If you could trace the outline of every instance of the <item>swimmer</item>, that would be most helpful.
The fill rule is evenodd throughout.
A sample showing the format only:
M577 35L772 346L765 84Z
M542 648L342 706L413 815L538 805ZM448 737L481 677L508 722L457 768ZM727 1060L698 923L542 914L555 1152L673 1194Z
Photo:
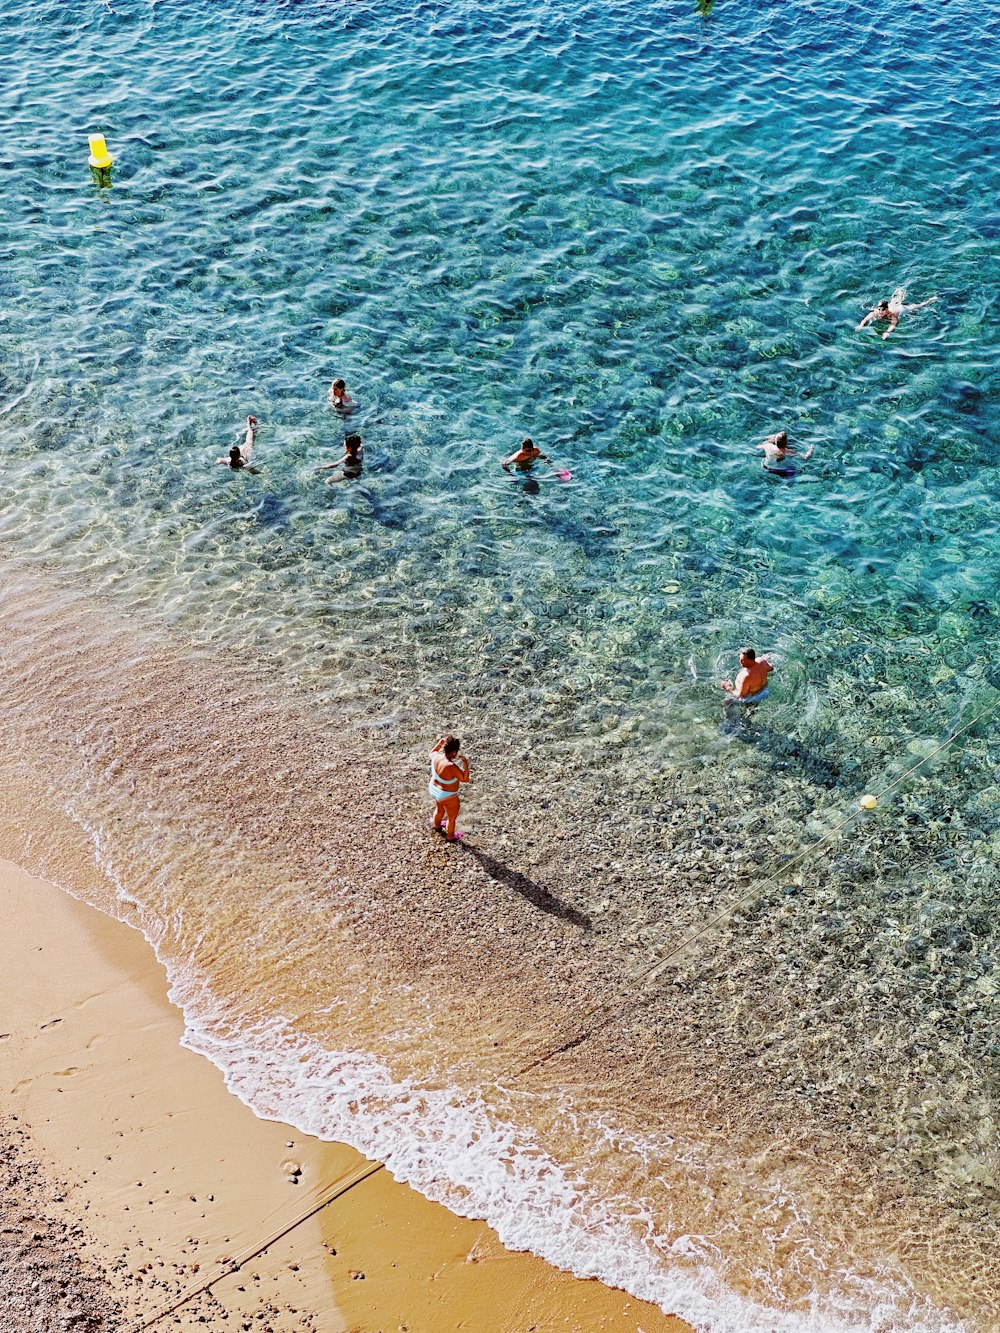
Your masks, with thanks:
M248 414L246 431L243 446L232 446L227 456L221 457L216 460L217 465L227 466L234 470L245 468L252 473L256 474L258 470L251 466L256 435L258 427L258 418Z
M460 807L459 786L470 781L469 760L459 753L461 741L449 735L438 740L430 752L430 780L427 791L436 805L431 827L435 832L445 833L449 842L459 841L460 837L454 829Z
M930 305L938 299L936 295L923 302L908 305L904 303L906 294L905 288L900 287L895 290L889 299L878 302L859 323L856 331L860 331L873 322L888 321L888 327L882 335L883 340L887 339L899 322L899 318L902 313L915 311Z
M539 449L530 438L525 438L515 452L501 462L501 467L510 474L512 466L519 474L527 474L531 471L535 462L540 459L548 463L555 475L564 480L569 479L570 475L568 472L563 473L558 470L552 460Z
M733 682L726 680L718 686L726 692L725 706L755 704L763 701L768 695L768 676L775 669L766 658L757 659L755 649L743 648L740 653L740 671Z
M520 473L527 473L531 471L535 462L540 459L551 463L547 456L538 448L530 438L525 438L515 452L501 462L501 467L509 473L512 466Z
M328 392L328 399L332 409L345 414L350 413L356 410L357 404L352 400L347 391L345 381L341 378L334 380Z
M361 436L353 433L345 437L344 445L345 451L342 457L334 462L319 467L313 470L317 473L338 468L342 468L342 476L329 478L327 484L334 484L342 480L355 479L361 475L363 468L363 446Z
M800 456L803 462L812 456L814 446L810 445L805 452L799 455L797 450L788 445L787 432L781 431L766 438L762 443L755 446L755 450L763 452L762 466L766 470L776 475L787 477L794 475L794 467L773 466L782 464L790 455Z

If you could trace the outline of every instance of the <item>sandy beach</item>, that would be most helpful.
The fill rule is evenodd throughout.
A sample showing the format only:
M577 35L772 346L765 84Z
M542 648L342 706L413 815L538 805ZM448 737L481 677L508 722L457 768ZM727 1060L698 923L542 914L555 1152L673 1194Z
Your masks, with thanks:
M631 1333L680 1333L686 1325L619 1291L561 1273L533 1256L506 1251L490 1228L430 1203L346 1146L319 1142L280 1123L260 1121L226 1089L217 1069L180 1045L183 1021L167 998L165 978L148 945L137 932L7 863L2 863L4 1014L0 1059L3 1083L3 1243L0 1247L0 1329L9 1330L208 1328L317 1333L473 1329L480 1333L539 1333L550 1329ZM333 1200L260 1253L252 1252L333 1195Z

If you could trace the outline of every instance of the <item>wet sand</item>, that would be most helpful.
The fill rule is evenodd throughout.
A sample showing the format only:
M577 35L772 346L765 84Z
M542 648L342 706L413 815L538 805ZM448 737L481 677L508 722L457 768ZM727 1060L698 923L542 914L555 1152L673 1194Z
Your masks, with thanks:
M506 1251L490 1228L430 1203L346 1146L319 1142L277 1122L260 1121L227 1090L217 1069L180 1045L182 1018L168 1000L163 972L140 934L7 863L0 863L0 897L7 926L3 936L4 1011L0 1055L4 1211L0 1247L0 1327L22 1330L139 1329L187 1295L194 1298L151 1327L258 1329L275 1333L367 1333L384 1329L429 1333L460 1327L483 1333L540 1333L549 1329L635 1333L681 1333L687 1325L624 1293L562 1273L533 1256ZM337 1192L331 1202L256 1257L251 1252Z

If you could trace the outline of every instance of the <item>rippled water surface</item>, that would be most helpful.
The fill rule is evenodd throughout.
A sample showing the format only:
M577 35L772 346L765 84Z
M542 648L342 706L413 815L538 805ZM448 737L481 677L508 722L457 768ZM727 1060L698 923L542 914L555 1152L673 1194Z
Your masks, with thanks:
M529 1140L571 1183L511 1205L509 1238L657 1299L706 1327L782 1329L997 1327L1000 1285L985 1259L998 1219L997 689L997 245L999 234L997 16L968 2L933 4L576 4L111 3L9 0L0 19L0 442L4 554L177 642L236 654L280 704L319 706L407 762L434 729L459 728L489 761L478 813L483 848L538 891L533 905L668 989L645 1001L697 1033L699 1059L741 1050L747 1096L856 1153L840 1182L896 1178L913 1214L865 1234L902 1236L887 1274L859 1250L802 1161L726 1163L707 1126L593 1096L564 1069L533 1101L496 1088L469 1110L518 1129L447 1127L448 1096L416 1115L379 1058L449 1079L447 1045L369 1033L374 1130L350 1129L337 1082L282 1088L282 1042L305 1042L318 1068L349 1036L268 1012L266 956L253 1006L213 985L271 1079L248 1075L238 1040L198 1039L256 1104L401 1160L424 1133L488 1144L451 1202L489 1212L491 1165ZM144 826L162 864L154 893L130 881L115 768L80 724L87 788L72 808L153 936L212 916L208 884L228 855L218 820L206 824L197 874L153 815ZM733 670L741 641L765 650L778 667L770 701L748 725L725 725L713 683ZM336 456L345 427L325 403L332 377L347 378L367 454L362 480L329 486L312 470ZM753 444L781 427L814 454L789 481L765 474ZM888 340L854 325L897 286L936 304L906 315ZM509 479L497 462L529 433L570 478ZM679 1179L722 1173L681 1227L668 1204L672 1144ZM254 476L216 467L249 411L261 418ZM90 179L86 139L100 129L116 159L108 189ZM865 789L887 793L877 816L840 827ZM316 940L283 995L318 984ZM739 898L741 909L679 953L686 937ZM181 928L167 952L196 990ZM740 1272L747 1230L768 1240ZM733 1315L714 1281L749 1301ZM692 1240L693 1215L720 1215ZM573 1232L576 1191L591 1210ZM213 784L211 758L189 780Z

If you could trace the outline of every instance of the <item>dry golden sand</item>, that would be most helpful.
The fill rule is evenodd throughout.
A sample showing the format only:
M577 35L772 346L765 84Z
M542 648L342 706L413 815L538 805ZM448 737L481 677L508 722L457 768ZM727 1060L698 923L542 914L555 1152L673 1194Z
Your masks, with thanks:
M146 1321L306 1212L336 1183L351 1184L369 1165L352 1149L304 1137L286 1125L260 1121L226 1090L218 1070L180 1046L182 1019L167 999L165 977L145 941L136 932L6 863L0 863L0 901L3 907L3 1014L0 1063L10 1169L28 1198L8 1201L0 1243L0 1329L16 1331L70 1327L51 1304L54 1290L78 1308L79 1328L139 1330ZM618 1333L682 1333L686 1325L621 1292L562 1273L533 1256L507 1251L485 1224L458 1218L376 1170L263 1253L212 1282L211 1288L154 1327L293 1333L398 1332L542 1333L548 1330ZM31 1269L33 1246L54 1256L51 1289ZM32 1236L16 1233L17 1218L31 1217ZM302 1169L295 1184L289 1177L290 1162Z

